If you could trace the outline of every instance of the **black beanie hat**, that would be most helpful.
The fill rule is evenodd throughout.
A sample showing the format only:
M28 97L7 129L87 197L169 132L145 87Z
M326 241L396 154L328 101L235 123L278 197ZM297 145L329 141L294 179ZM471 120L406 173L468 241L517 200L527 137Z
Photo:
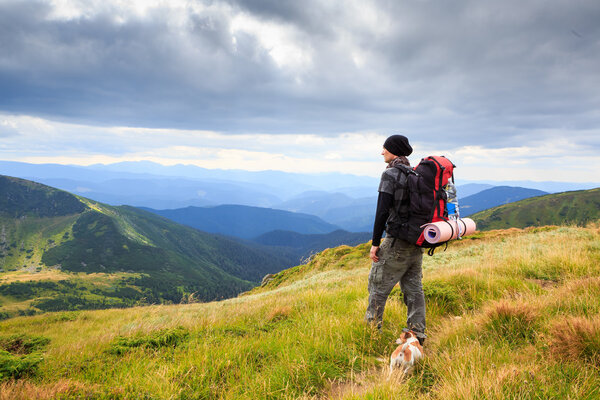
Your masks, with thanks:
M384 143L383 147L391 153L397 156L409 156L413 150L409 143L407 138L402 135L392 135L386 139L385 143Z

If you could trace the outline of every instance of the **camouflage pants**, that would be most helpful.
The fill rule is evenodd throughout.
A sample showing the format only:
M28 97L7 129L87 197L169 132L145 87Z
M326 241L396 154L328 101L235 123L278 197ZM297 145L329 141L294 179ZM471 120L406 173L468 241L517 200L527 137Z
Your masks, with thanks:
M418 336L425 337L425 302L422 284L422 249L402 240L387 237L382 243L378 251L379 262L373 262L369 277L368 287L369 293L369 302L365 317L367 323L376 323L380 327L387 298L395 285L399 282L403 295L404 302L407 307L407 328L416 332Z

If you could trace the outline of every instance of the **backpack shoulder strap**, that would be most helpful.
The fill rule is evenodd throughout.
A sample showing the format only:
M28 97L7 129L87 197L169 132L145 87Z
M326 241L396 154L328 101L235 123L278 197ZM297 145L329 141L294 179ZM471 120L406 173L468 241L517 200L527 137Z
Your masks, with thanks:
M394 192L394 205L393 209L396 215L403 219L407 218L408 210L409 207L408 202L410 197L409 178L412 175L419 175L410 166L399 164L393 167L400 172L397 176L395 184L396 184Z
M403 164L396 164L398 165L394 165L393 168L396 168L408 175L409 174L413 174L418 175L418 173L412 168Z

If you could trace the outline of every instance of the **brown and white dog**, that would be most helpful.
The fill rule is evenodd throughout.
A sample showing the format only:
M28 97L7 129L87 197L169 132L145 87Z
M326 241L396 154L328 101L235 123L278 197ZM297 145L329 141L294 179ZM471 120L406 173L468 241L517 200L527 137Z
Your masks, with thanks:
M416 335L413 331L407 331L402 333L400 337L395 342L399 345L391 355L390 366L390 375L391 375L395 367L402 368L404 374L412 372L415 362L424 357L423 349Z

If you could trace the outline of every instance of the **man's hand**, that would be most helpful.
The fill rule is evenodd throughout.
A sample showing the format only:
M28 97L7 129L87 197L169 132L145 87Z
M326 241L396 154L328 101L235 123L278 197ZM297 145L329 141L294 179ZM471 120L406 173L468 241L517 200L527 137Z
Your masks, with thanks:
M379 246L372 246L370 252L370 256L369 254L370 259L374 262L378 262L379 261L379 257L377 255L379 248Z

